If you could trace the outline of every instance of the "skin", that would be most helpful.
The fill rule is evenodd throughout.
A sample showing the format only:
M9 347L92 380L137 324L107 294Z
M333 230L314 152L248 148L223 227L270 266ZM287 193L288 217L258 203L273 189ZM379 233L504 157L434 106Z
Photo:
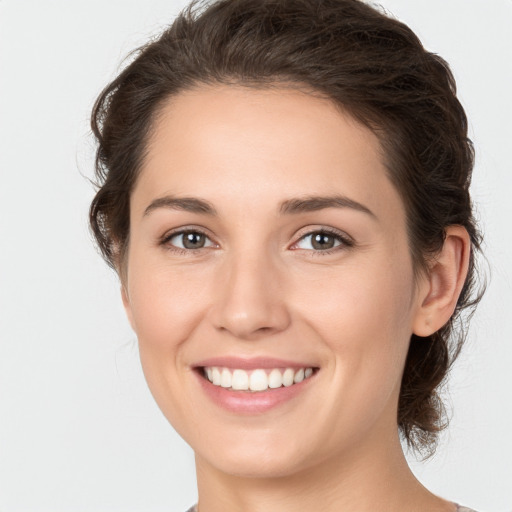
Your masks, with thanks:
M131 232L121 292L128 316L138 337L143 370L152 393L165 416L196 453L200 512L312 511L322 504L322 511L454 511L454 505L430 493L412 476L399 443L396 416L401 377L411 334L429 335L449 320L467 271L470 244L464 228L448 227L445 245L428 272L415 281L406 230L404 203L387 176L376 136L349 116L341 113L328 101L289 87L262 90L221 85L200 87L181 93L165 104L155 123L142 171L131 196ZM219 408L203 392L191 367L201 359L229 355L245 357L270 356L309 362L320 369L308 387L293 399L261 415L238 415ZM279 205L287 199L340 194L366 207L372 214L351 207L333 208L279 215ZM174 209L154 201L169 195L204 199L216 208L217 216ZM334 229L352 241L352 246L339 241L330 255L313 246L308 235L323 228ZM180 228L201 230L207 236L204 248L175 250L184 239L165 235Z

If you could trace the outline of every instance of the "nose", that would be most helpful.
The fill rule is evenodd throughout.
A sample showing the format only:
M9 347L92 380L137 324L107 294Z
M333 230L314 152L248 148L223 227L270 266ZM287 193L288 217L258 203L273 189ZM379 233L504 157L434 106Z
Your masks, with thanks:
M263 255L259 253L250 255L237 255L225 260L222 271L217 277L216 284L217 291L211 311L212 319L216 329L228 332L235 337L246 340L253 340L280 332L286 329L290 322L290 316L285 297L286 293L283 275L283 269L271 261L270 255Z

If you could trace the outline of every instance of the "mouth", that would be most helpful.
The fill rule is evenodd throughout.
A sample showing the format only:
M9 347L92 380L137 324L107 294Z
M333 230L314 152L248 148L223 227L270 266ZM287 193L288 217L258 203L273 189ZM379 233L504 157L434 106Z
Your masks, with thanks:
M298 384L311 377L319 369L314 367L288 368L277 367L275 368L258 368L250 370L217 366L205 366L197 369L203 377L215 386L234 391L244 391L254 393L263 392L284 387L287 388Z
M293 397L303 396L316 380L315 376L320 371L319 367L300 364L272 359L263 359L245 360L236 358L218 358L203 362L193 368L203 393L211 402L225 411L239 415L259 415L286 403L297 404Z

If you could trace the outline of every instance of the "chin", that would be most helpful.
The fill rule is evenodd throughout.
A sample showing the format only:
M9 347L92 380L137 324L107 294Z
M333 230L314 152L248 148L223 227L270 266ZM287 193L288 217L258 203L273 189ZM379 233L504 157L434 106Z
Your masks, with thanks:
M212 445L213 441L202 450L199 446L195 451L197 459L204 461L223 473L238 477L249 478L280 478L290 476L305 469L313 463L313 459L304 452L304 443L287 443L288 446L280 442L270 443L261 443L247 442L242 435L241 443L218 444Z
M268 456L265 454L261 454L257 457L253 455L242 455L238 454L238 456L217 458L213 460L208 460L208 463L216 468L223 473L242 478L259 478L263 479L270 478L279 478L288 477L304 469L304 465L299 463L299 461L285 457L281 454L275 454Z

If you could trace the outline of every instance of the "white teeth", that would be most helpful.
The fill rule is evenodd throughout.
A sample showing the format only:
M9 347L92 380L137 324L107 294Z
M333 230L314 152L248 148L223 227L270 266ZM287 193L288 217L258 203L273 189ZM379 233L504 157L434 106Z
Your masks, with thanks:
M221 374L218 368L214 367L213 369L212 367L212 378L211 380L213 384L219 386L221 383Z
M221 379L220 386L226 388L230 388L231 386L232 376L230 371L226 368L225 367L222 371L221 375Z
M304 369L299 369L295 374L294 379L294 383L298 383L303 381L304 379L305 372Z
M246 371L239 369L233 371L232 381L231 385L233 390L245 390L249 389L249 377Z
M262 391L268 389L268 378L265 371L261 369L257 369L252 372L249 381L249 387L251 391Z
M283 385L287 387L292 385L294 380L294 373L293 369L289 368L287 369L286 369L283 375Z
M241 369L233 369L214 367L207 367L202 369L204 376L214 385L238 391L250 391L255 392L278 388L282 386L288 387L294 384L299 383L308 378L314 373L313 368L301 368L296 371L292 368L286 368L283 372L281 369L275 368L270 371L262 369L256 369L252 371L248 371Z
M268 377L268 386L271 388L278 388L282 386L283 384L283 377L281 373L278 369L273 369L270 373Z

